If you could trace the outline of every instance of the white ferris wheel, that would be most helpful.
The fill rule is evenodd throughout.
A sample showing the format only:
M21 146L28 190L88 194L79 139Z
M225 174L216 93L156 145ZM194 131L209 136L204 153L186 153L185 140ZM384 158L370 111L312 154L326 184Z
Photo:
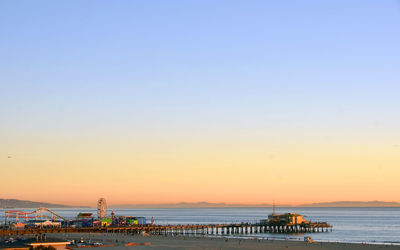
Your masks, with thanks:
M106 217L107 207L107 206L105 198L101 198L98 200L97 209L98 211L97 212L98 218L104 218Z

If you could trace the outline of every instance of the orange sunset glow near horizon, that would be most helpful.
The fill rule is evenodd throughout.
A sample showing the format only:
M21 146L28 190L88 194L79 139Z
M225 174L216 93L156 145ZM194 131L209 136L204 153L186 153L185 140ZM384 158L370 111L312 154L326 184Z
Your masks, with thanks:
M394 163L399 159L395 147L381 147L346 145L338 145L334 148L322 145L305 145L301 148L296 146L268 145L258 141L250 142L210 142L203 144L185 143L177 144L162 142L144 147L141 143L124 145L120 142L108 142L106 147L93 144L77 144L64 141L62 145L44 148L26 147L10 158L1 158L0 164L8 167L3 170L5 176L12 176L1 181L2 198L14 198L79 205L93 205L98 197L106 197L110 204L122 204L196 202L200 201L242 204L271 203L274 199L277 203L292 204L341 200L377 200L390 201L396 199L396 191L398 168Z
M278 1L172 1L152 2L123 1L119 4L93 1L32 1L23 2L5 1L0 3L2 30L0 68L0 198L27 200L72 205L94 206L99 197L106 197L108 204L167 204L185 202L202 202L236 204L299 204L338 201L399 201L400 151L400 60L399 10L397 1L361 1L341 2L307 1L288 4Z

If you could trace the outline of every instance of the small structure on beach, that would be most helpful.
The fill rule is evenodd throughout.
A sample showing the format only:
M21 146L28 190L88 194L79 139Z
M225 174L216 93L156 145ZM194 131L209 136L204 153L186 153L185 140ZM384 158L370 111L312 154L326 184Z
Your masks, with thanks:
M310 236L306 236L305 238L304 236L304 242L309 243L314 243L314 241Z
M66 246L70 244L70 243L71 242L60 239L54 239L50 238L50 239L41 240L37 241L33 240L27 242L24 244L33 248L41 247L46 248L53 247L54 249L59 250L68 249Z
M53 249L60 250L67 249L67 245L71 244L69 243L71 242L60 239L52 238L43 238L35 237L37 238L22 239L14 238L10 238L6 240L2 241L0 241L0 249L14 250L18 249L19 250L26 250L33 249L38 247L42 247L42 249L52 247Z

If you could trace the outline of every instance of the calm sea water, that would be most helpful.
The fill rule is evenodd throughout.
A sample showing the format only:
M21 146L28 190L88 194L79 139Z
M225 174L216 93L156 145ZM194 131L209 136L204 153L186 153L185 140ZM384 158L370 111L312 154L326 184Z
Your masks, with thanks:
M278 208L277 213L293 212L305 215L307 219L314 221L326 221L333 226L333 232L325 233L316 233L310 234L313 239L319 241L342 242L364 242L381 244L386 243L400 244L400 208ZM264 219L272 212L272 208L165 208L161 209L113 209L117 215L145 216L149 222L153 216L156 224L208 224L250 222L257 222L261 219ZM73 218L80 212L91 212L96 214L96 209L51 209L60 215L67 218ZM302 240L304 236L309 234L292 234L288 235L266 234L252 234L247 236L256 237L279 238L279 239L288 238L294 240ZM5 209L0 209L0 221L4 222L4 213ZM25 211L31 211L31 209L22 209Z

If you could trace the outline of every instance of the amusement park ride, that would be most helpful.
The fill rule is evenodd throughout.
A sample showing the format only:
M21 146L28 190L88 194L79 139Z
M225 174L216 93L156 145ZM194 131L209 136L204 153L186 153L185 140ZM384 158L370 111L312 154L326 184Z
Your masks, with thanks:
M107 207L106 201L105 198L101 198L98 200L97 209L97 214L99 219L104 218L106 217Z
M66 221L66 219L47 208L41 207L31 212L26 212L18 210L11 210L5 211L5 223L6 223L13 219L17 222L26 222L30 220L41 220L62 221ZM99 220L100 219L105 218L107 215L107 206L105 198L100 198L98 201L97 208L97 212Z
M15 219L17 223L20 220L29 221L27 220L33 219L37 220L41 219L41 220L45 219L56 220L65 220L63 217L50 210L46 208L41 207L41 208L35 210L31 212L25 212L17 210L13 210L5 211L5 217L6 223L7 223L9 219Z

